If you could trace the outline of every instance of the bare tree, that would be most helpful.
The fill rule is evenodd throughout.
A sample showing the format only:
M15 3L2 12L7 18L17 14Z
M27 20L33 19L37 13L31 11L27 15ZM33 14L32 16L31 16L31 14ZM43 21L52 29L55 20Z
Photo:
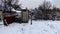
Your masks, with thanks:
M36 15L36 17L42 19L40 18L47 19L50 17L48 15L49 11L46 11L50 9L52 5L51 4L50 2L46 1L44 1L43 4L39 5L38 9L37 10L35 17Z
M20 0L1 0L1 2L4 8L4 11L11 11L11 10L13 7L16 11L17 8L21 9L20 5L21 6L22 5L17 3L20 3L18 1Z
M44 9L50 9L51 7L51 3L48 1L44 1L42 5L39 7L42 7Z

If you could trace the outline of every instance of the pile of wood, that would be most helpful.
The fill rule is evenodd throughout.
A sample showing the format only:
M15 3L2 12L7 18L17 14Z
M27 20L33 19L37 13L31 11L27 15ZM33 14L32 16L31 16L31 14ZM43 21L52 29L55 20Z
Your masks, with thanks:
M4 20L3 18L4 25L8 26L6 25L13 23L15 19L15 16L12 14L8 13L4 13Z

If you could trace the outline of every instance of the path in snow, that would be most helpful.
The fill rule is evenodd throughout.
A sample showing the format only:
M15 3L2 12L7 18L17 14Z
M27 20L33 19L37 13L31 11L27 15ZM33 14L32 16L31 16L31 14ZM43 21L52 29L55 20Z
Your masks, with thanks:
M32 25L30 25L30 22L25 24L21 23L23 24L15 23L11 24L8 26L0 25L0 34L60 34L60 21L50 21L52 20L45 21L39 20L41 21L33 21Z

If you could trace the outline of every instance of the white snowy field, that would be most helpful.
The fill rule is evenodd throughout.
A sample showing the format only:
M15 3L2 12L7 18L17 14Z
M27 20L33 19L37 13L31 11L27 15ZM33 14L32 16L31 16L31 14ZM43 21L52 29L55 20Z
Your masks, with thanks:
M24 23L26 24L22 23L22 24L17 23L13 23L8 26L0 25L0 34L60 34L60 21L54 21L48 20L46 21L40 20L36 21L33 21L32 25L31 25L29 20L29 23ZM2 23L1 21L0 23Z

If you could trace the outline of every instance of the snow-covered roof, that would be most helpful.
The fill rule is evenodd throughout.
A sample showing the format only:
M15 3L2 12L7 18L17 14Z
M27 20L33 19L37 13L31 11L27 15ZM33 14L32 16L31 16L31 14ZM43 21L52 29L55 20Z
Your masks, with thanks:
M13 11L20 12L22 12L14 9L12 9L12 10Z

